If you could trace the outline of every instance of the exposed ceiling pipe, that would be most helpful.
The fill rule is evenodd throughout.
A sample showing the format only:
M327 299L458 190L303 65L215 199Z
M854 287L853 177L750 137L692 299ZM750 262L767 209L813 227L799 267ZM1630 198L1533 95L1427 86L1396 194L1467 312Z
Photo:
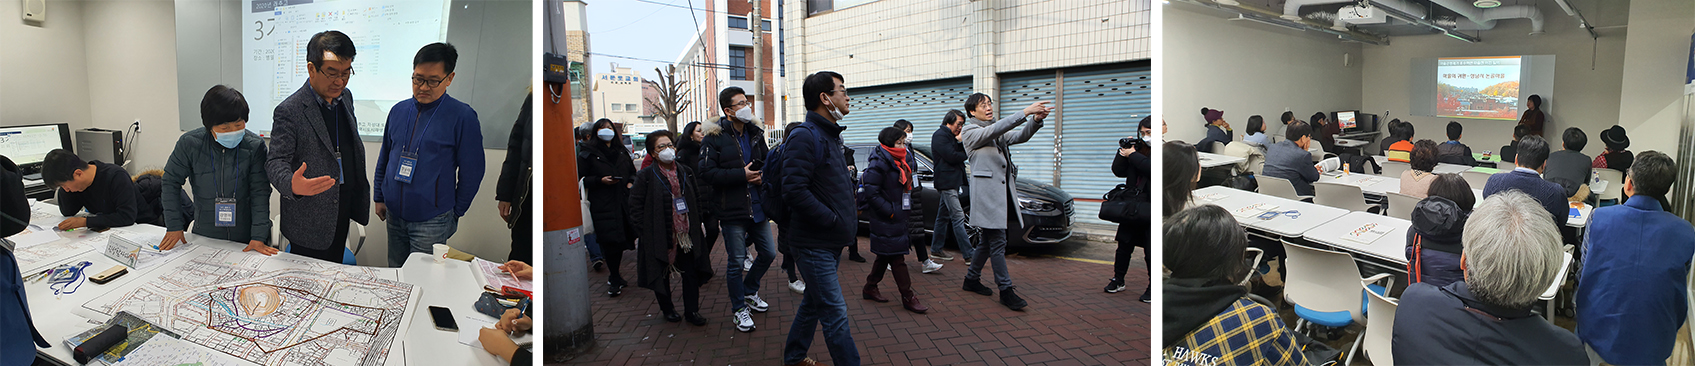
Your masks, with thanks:
M1492 23L1498 20L1507 19L1516 19L1520 18L1529 19L1532 24L1532 31L1528 34L1535 35L1544 33L1544 17L1541 11L1533 5L1516 5L1493 8L1484 10L1481 18Z
M1372 0L1371 3L1378 7L1392 8L1408 14L1412 19L1402 19L1403 21L1414 22L1425 19L1427 16L1426 11L1423 7L1410 4L1402 0Z
M1356 0L1289 0L1284 4L1283 13L1280 18L1293 21L1301 19L1298 13L1299 8L1305 6L1356 2Z
M1554 0L1568 16L1575 17L1579 23L1579 27L1583 29L1590 34L1593 40L1599 37L1594 31L1594 27L1588 23L1584 17L1573 7L1569 4L1568 0Z
M1316 21L1327 21L1332 24L1330 29L1340 31L1348 31L1347 23L1343 19L1338 11L1337 13L1323 12L1315 12L1308 15L1308 19Z
M1412 5L1404 1L1398 0L1368 0L1377 9L1384 11L1386 15L1414 24L1428 27L1441 32L1453 38L1472 43L1481 42L1479 38L1461 33L1451 24L1441 24L1430 18L1422 7Z
M1389 44L1387 39L1377 36L1350 31L1336 31L1309 21L1280 19L1281 14L1273 10L1244 5L1225 6L1213 1L1189 0L1176 0L1178 1L1238 13L1237 19L1247 20L1304 31L1316 31L1336 35L1339 39L1383 46Z

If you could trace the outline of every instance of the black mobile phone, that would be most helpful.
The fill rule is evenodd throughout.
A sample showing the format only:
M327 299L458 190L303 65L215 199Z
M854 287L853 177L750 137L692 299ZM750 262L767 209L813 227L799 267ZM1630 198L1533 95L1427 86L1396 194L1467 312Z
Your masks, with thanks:
M435 306L428 306L435 327L440 330L451 331L459 331L451 311L447 308Z
M751 162L750 170L754 171L758 171L762 170L764 163L762 159L760 160L755 160Z

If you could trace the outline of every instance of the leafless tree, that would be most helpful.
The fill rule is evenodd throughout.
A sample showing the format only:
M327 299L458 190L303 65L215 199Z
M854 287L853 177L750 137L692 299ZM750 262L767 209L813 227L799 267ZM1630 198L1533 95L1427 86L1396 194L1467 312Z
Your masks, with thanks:
M682 99L688 92L682 81L678 81L675 72L677 68L673 65L667 65L665 71L661 71L658 67L654 69L660 81L646 80L642 81L654 87L659 92L659 100L644 97L646 103L655 110L655 115L664 119L670 131L680 131L677 121L677 116L692 105L692 101Z

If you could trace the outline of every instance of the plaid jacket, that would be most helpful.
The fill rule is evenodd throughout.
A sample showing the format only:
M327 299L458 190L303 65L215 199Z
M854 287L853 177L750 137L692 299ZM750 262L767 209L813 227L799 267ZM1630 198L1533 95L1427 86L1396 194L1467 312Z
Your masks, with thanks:
M1289 330L1272 309L1246 298L1241 298L1223 312L1163 350L1163 364L1169 366L1260 365L1305 365L1306 361Z

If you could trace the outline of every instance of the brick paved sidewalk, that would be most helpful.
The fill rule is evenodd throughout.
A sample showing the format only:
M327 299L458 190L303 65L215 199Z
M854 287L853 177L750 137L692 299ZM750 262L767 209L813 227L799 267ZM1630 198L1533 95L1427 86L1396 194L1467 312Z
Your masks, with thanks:
M998 303L999 293L987 297L959 289L967 266L962 258L942 263L946 266L935 274L919 274L912 255L907 258L919 299L931 308L927 314L912 314L901 307L892 277L886 276L880 289L892 302L880 303L861 299L859 292L870 269L870 263L851 262L843 256L839 275L854 338L864 365L1091 365L1149 364L1150 349L1150 306L1136 300L1148 283L1145 253L1138 251L1128 274L1126 291L1111 295L1101 291L1111 274L1112 265L1056 258L1012 256L1006 259L1019 294L1030 303L1022 312L1009 310ZM701 288L701 312L709 321L705 326L665 322L651 290L632 286L625 289L619 298L606 296L605 272L591 272L596 346L565 364L600 365L781 365L781 349L802 296L788 290L780 253L761 282L761 296L771 305L767 313L753 313L757 329L749 334L736 331L730 320L730 307L723 275L725 256L721 241L713 252L716 276ZM830 358L820 331L811 348L810 357L830 365ZM633 283L634 264L625 259L623 274ZM681 312L680 284L673 278L674 301ZM992 270L984 268L984 281L992 288ZM867 248L868 239L860 237L860 250Z

